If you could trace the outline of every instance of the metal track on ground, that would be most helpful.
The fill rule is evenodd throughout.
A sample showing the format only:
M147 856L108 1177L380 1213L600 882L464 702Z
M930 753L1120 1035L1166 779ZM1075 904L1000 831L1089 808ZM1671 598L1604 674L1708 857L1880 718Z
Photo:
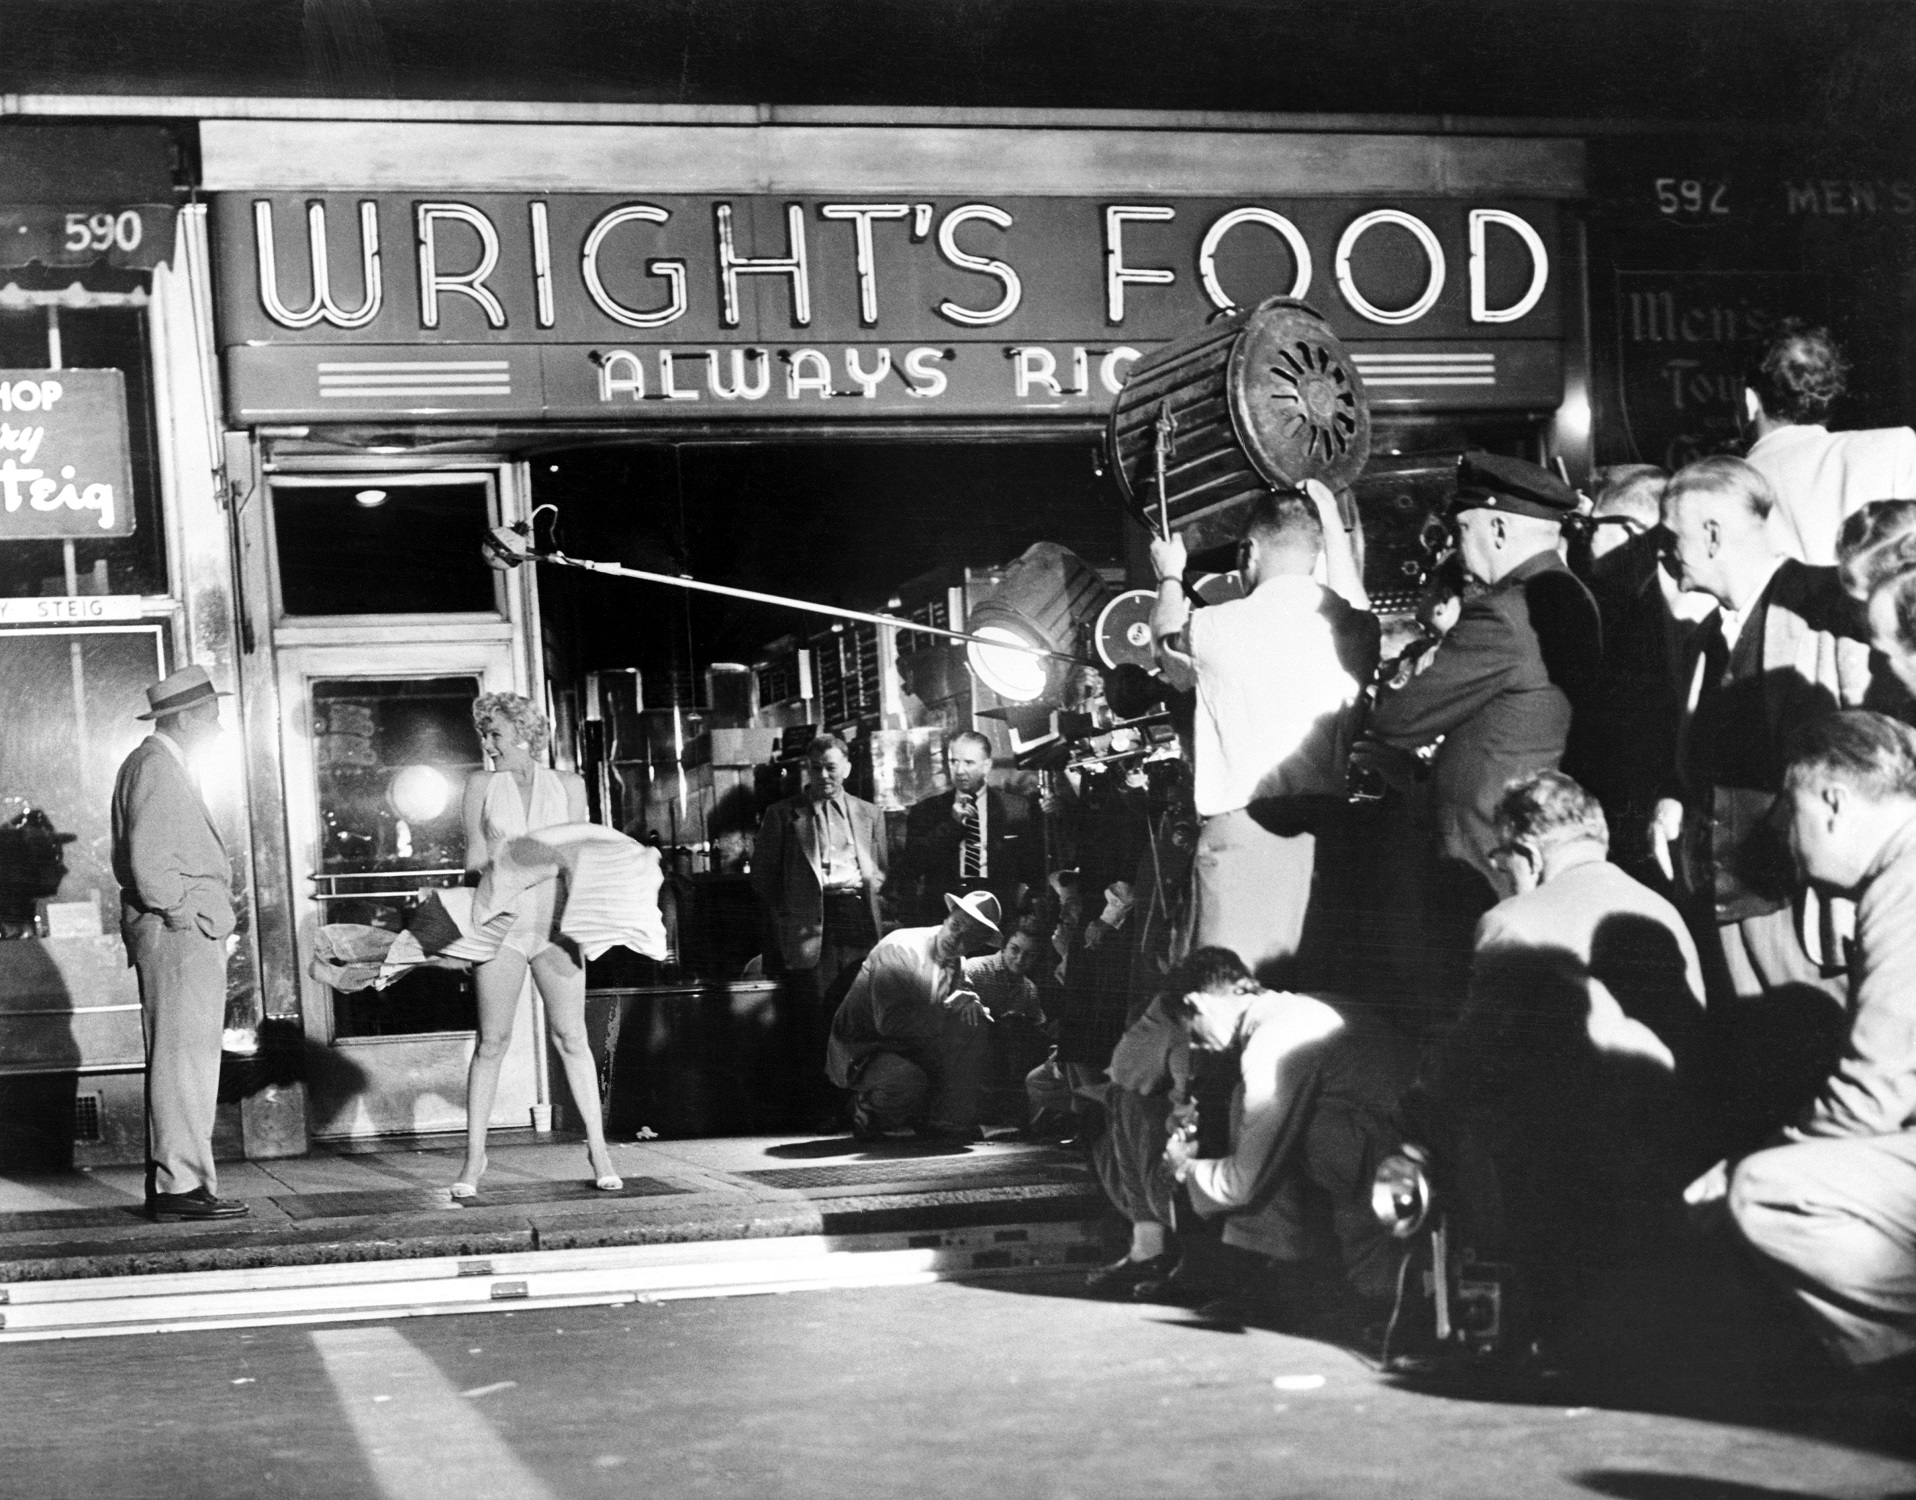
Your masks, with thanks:
M515 1253L488 1257L443 1258L21 1283L0 1286L0 1343L286 1324L350 1321L894 1285L1024 1274L1093 1263L1103 1255L1095 1224L1070 1222L995 1225L924 1233L813 1236Z

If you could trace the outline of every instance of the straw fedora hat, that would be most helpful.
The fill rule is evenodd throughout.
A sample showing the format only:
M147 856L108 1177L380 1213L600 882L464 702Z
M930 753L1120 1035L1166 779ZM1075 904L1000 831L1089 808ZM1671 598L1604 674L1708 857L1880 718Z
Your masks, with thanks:
M232 694L215 689L206 668L194 663L175 672L145 689L149 705L148 711L135 717L140 720L151 720L186 710L205 702L212 702Z

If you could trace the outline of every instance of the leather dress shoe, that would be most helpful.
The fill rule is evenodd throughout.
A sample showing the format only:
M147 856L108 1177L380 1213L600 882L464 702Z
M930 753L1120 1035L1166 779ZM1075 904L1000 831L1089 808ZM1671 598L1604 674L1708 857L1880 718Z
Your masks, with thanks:
M1166 1267L1165 1274L1139 1283L1131 1289L1131 1298L1136 1301L1194 1307L1220 1300L1236 1289L1230 1285L1222 1282L1213 1274L1206 1274L1187 1259Z
M1138 1260L1127 1259L1095 1269L1085 1277L1086 1293L1094 1297L1122 1299L1132 1296L1138 1284L1167 1279L1178 1261L1175 1252L1166 1252L1157 1256Z
M218 1199L203 1187L184 1193L153 1193L147 1201L147 1214L154 1222L167 1222L236 1219L250 1214L250 1205L242 1201Z

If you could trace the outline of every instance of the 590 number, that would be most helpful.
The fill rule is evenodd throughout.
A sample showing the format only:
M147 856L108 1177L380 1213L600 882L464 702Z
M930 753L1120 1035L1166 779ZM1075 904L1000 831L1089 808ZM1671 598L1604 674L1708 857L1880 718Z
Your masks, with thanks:
M105 251L117 248L123 252L132 252L140 245L143 235L143 222L137 210L128 209L115 213L102 211L91 214L69 213L64 216L65 249L70 252L89 250Z

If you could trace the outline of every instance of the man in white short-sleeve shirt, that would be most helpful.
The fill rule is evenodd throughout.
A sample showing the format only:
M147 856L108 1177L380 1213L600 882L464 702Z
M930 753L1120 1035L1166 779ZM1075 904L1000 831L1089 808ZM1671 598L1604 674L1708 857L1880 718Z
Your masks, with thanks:
M1160 586L1152 622L1160 670L1176 688L1197 690L1193 754L1195 808L1204 820L1196 857L1197 913L1196 944L1228 948L1265 982L1281 982L1301 940L1314 871L1317 828L1344 796L1346 763L1364 692L1378 662L1379 638L1336 501L1328 489L1312 480L1305 490L1260 496L1247 517L1238 562L1247 597L1192 612L1181 583L1187 557L1181 538L1155 539L1150 550ZM1314 581L1321 557L1330 588Z
M1916 498L1916 431L1903 427L1831 433L1822 423L1846 388L1847 364L1826 331L1788 323L1746 372L1742 416L1753 439L1745 458L1769 480L1778 500L1768 522L1772 538L1781 552L1817 567L1835 564L1837 537L1844 520L1872 500Z

